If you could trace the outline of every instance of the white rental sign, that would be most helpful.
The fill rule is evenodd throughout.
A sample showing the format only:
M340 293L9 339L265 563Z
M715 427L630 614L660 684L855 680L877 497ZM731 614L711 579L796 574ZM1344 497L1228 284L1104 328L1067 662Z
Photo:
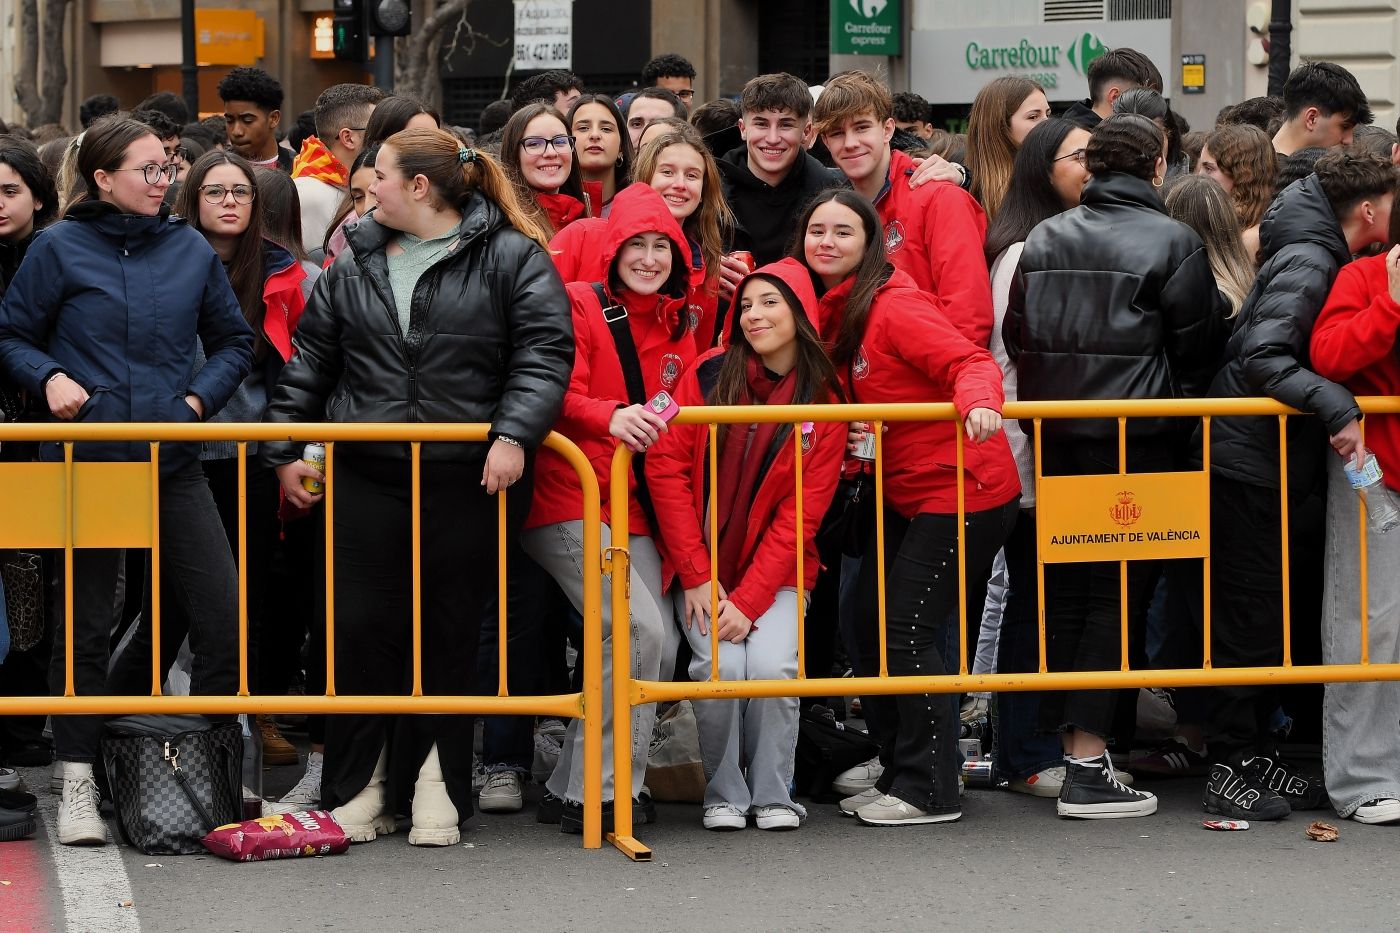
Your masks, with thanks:
M572 12L573 0L514 0L514 70L527 71L572 68Z
M935 104L968 104L989 81L1005 75L1020 75L1040 82L1053 102L1080 99L1088 97L1086 70L1092 60L1111 48L1129 47L1145 53L1165 76L1169 76L1175 60L1171 53L1171 20L1141 20L1043 23L1018 26L912 31L909 52L911 89Z

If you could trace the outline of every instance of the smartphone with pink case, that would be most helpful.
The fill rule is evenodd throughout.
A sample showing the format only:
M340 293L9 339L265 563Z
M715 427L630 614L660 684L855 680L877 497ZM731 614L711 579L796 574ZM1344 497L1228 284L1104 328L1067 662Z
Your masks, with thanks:
M646 403L646 407L649 411L668 423L681 409L668 392L662 390L657 393Z

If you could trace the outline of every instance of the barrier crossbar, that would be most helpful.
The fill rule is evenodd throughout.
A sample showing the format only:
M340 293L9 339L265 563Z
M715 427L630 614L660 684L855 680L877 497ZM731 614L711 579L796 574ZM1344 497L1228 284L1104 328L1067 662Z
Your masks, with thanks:
M1282 665L1271 667L1213 667L1210 654L1210 550L1193 556L1203 559L1204 587L1202 668L1132 669L1128 655L1129 601L1126 597L1128 560L1168 558L1093 557L1120 563L1121 660L1119 670L1050 672L1047 667L1043 527L1037 536L1037 590L1039 671L1032 673L969 674L965 561L965 436L959 424L955 429L957 483L958 671L942 675L890 676L887 664L884 531L884 424L891 422L961 421L953 405L946 403L684 407L670 423L709 425L709 489L717 488L716 436L718 424L830 422L871 422L876 442L874 469L879 653L878 677L807 677L805 662L805 602L797 599L798 676L790 680L720 680L717 625L710 624L711 661L710 680L665 682L632 678L628 587L613 586L614 744L614 830L607 839L632 860L650 860L652 850L633 835L630 716L632 706L669 701L937 693L1071 690L1400 680L1400 663L1371 663L1368 650L1366 512L1357 499L1360 541L1360 656L1355 664L1294 665L1290 648L1288 487L1286 421L1304 414L1266 398L1241 399L1042 401L1006 403L1003 418L1034 423L1036 509L1046 503L1039 428L1047 420L1102 419L1117 423L1119 460L1117 477L1127 477L1127 422L1137 418L1191 418L1202 423L1202 468L1197 472L1204 501L1195 503L1209 523L1210 429L1214 417L1277 417L1280 435L1279 495L1282 508ZM622 444L616 448L611 470L612 572L627 572L628 523L632 451ZM802 581L803 555L800 431L794 429L797 579ZM1400 397L1369 397L1356 400L1365 414L1400 414ZM716 548L711 547L711 619L717 614L718 591ZM714 509L710 509L711 541L718 541Z
M64 570L65 689L62 696L0 697L0 715L253 714L424 714L525 715L583 719L584 738L583 847L601 849L602 689L600 495L594 470L585 455L565 436L551 432L544 444L568 462L579 476L583 498L585 566L600 569L583 577L583 679L579 693L513 697L508 691L506 496L498 495L498 571L499 681L496 696L424 695L422 677L421 455L423 443L486 441L489 424L31 424L0 424L0 444L29 441L62 443L63 462L0 464L0 547L62 550ZM260 441L325 442L326 692L321 696L254 696L249 691L247 636L247 444ZM236 696L162 696L159 511L161 443L236 441L239 470L238 599L238 692ZM400 442L409 444L412 482L412 684L409 694L400 696L342 695L336 690L334 512L336 507L335 458L336 443ZM73 644L73 556L76 548L150 548L152 672L150 696L75 696ZM75 461L73 444L96 441L149 442L150 462L120 463Z

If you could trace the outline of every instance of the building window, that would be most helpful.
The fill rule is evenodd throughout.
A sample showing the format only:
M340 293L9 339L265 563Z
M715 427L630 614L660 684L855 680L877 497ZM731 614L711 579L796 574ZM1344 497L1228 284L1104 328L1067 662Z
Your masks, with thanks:
M1044 22L1071 21L1104 21L1106 12L1104 0L1044 0L1043 11Z
M1137 20L1170 19L1172 15L1172 7L1171 0L1109 0L1108 20Z

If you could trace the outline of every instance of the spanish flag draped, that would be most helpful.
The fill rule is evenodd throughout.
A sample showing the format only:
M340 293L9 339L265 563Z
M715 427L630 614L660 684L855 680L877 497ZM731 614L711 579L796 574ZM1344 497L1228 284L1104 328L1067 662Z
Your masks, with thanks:
M304 141L301 149L294 159L291 175L292 179L303 178L313 178L334 186L343 188L347 186L349 181L349 174L346 168L316 136L309 136Z

